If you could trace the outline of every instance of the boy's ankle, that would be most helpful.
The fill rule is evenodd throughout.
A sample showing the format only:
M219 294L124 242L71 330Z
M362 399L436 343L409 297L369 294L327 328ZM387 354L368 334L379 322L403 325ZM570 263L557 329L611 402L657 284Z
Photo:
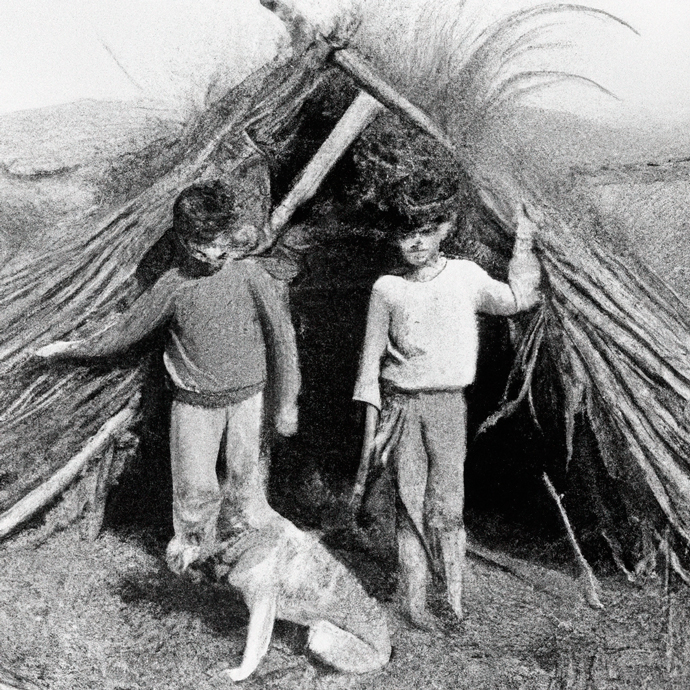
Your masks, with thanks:
M438 633L443 631L439 621L426 607L422 608L412 608L408 606L403 609L403 618L413 627L421 631L431 633Z

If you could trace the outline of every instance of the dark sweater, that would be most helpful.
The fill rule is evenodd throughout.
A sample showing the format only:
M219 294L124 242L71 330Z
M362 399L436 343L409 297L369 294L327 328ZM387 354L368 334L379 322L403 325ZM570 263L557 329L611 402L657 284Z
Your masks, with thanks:
M117 353L141 340L155 329L167 323L168 333L164 356L165 364L181 400L202 406L214 407L241 400L262 389L267 374L267 354L276 380L276 400L279 406L296 402L300 381L294 331L287 306L279 296L266 272L251 260L229 261L217 272L199 277L189 277L179 268L170 269L125 312L116 323L91 337L74 344L69 353L77 356L105 356Z

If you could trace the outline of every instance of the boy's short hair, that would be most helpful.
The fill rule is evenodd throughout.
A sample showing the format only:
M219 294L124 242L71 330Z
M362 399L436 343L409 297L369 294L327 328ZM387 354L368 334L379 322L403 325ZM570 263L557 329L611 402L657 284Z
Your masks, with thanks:
M173 230L180 239L203 244L212 242L220 235L228 231L237 220L236 206L236 194L228 185L217 180L212 182L195 184L182 191L175 201L173 208Z

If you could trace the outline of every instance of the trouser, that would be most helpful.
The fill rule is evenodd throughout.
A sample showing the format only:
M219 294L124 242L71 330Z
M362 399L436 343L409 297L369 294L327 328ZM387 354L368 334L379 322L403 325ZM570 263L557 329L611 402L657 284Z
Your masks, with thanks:
M449 600L454 610L461 616L462 573L464 566L465 537L463 513L464 505L464 464L466 453L466 404L463 390L406 393L394 391L386 392L376 443L381 458L391 463L397 494L397 527L401 573L401 593L412 609L423 610L426 594L427 564L431 554L431 542L436 541L440 547ZM429 539L430 531L435 539Z
M380 425L377 434L377 444L383 457L389 458L393 470L400 507L398 521L411 521L420 535L425 535L425 526L441 531L463 527L464 489L464 464L466 453L466 404L463 390L407 393L395 392L385 394Z
M263 396L261 392L245 400L218 408L206 408L195 406L177 400L172 403L170 441L173 487L173 523L177 548L212 546L215 541L220 504L225 500L238 515L252 515L264 511L268 507L260 464L260 460ZM219 451L225 436L225 479L221 487L216 470Z

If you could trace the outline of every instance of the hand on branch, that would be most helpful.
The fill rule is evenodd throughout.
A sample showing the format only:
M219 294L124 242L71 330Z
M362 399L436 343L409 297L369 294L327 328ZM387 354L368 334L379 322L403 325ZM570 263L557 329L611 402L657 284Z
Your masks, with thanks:
M533 209L529 209L523 202L518 209L516 216L517 227L516 228L516 238L517 240L531 245L538 230L535 217L537 214Z

